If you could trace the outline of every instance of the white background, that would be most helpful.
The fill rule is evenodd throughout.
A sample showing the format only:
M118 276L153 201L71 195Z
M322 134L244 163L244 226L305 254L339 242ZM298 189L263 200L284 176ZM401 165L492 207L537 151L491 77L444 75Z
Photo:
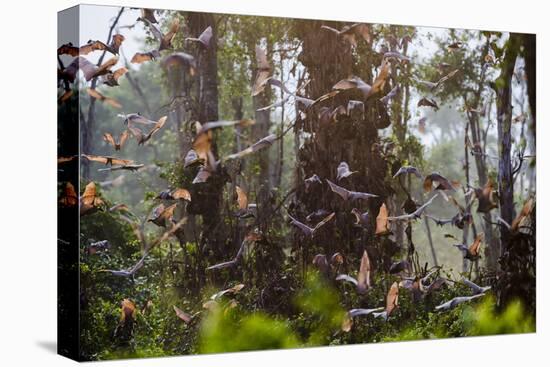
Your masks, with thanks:
M73 1L53 0L35 2L7 0L2 7L3 52L0 59L2 88L1 96L2 116L1 122L0 230L0 366L66 366L74 363L55 354L56 322L56 94L56 12L77 3ZM411 0L361 1L341 0L329 2L298 0L255 1L251 0L205 0L190 2L161 0L125 1L95 1L101 4L239 13L357 21L531 32L537 33L538 160L537 181L538 185L537 308L537 333L532 335L452 339L448 340L321 348L275 352L261 352L110 362L104 362L101 366L207 366L220 365L229 366L314 365L421 366L496 365L505 366L549 363L544 357L550 357L549 298L548 235L545 231L545 218L549 191L548 168L549 150L545 140L550 138L547 118L549 114L548 73L543 66L549 66L550 22L544 1L507 1L467 0L447 2Z

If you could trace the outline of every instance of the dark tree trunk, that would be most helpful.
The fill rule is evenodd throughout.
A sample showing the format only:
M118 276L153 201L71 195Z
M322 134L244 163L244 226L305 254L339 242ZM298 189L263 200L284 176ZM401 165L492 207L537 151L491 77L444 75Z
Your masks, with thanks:
M511 131L512 117L511 92L512 78L518 53L520 42L518 34L511 34L505 50L506 53L502 65L501 73L495 84L495 90L497 97L497 124L499 155L498 182L500 205L500 217L510 224L514 217L513 182L511 154L512 140ZM501 226L500 228L501 244L504 250L508 246L510 234L508 228Z
M379 141L377 128L383 121L386 128L389 124L389 119L384 108L377 103L378 98L374 97L366 102L364 118L359 120L343 117L335 122L321 124L317 114L322 107L334 108L340 104L347 106L348 97L328 100L307 113L305 120L298 120L295 127L300 140L303 141L297 155L297 183L296 200L291 206L292 214L303 220L307 214L318 209L325 209L338 212L335 222L328 226L322 237L323 241L314 243L317 248L310 248L313 244L296 232L297 254L305 265L311 262L312 251L322 251L329 255L336 252L361 254L364 247L368 246L373 258L379 259L378 253L382 247L370 236L364 236L363 230L353 227L349 212L354 206L363 211L369 210L371 214L371 223L370 234L374 229L374 222L382 201L388 197L389 193L384 181L387 165L381 154L382 148ZM350 76L353 70L353 61L350 47L340 39L321 33L320 28L323 22L313 21L299 29L299 35L303 42L303 50L299 57L308 72L311 81L307 87L307 93L310 98L316 98L330 91L336 82ZM345 202L338 195L331 191L325 179L336 183L336 168L341 161L346 161L357 173L338 183L349 189L374 193L380 195L379 199L353 203ZM306 192L302 180L316 173L323 181L323 185L319 185ZM364 74L357 75L368 83L372 83L372 73L370 67L361 70ZM361 95L354 95L352 99L362 100ZM370 65L379 65L372 61Z

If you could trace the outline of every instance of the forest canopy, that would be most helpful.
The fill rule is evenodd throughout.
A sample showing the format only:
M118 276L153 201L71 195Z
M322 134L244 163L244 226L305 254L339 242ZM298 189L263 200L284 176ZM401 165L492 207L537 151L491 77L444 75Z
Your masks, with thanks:
M535 54L534 35L499 32L127 8L105 7L105 24L83 22L92 39L83 45L63 44L58 49L58 108L60 119L75 113L80 118L80 155L59 151L59 169L79 163L80 182L59 182L59 206L80 208L80 356L87 360L205 353L528 332L535 331L536 143Z

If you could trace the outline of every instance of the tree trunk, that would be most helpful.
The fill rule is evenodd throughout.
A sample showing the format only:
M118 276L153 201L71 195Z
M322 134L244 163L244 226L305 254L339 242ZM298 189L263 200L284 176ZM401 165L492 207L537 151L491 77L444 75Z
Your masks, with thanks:
M512 142L511 129L512 120L511 89L512 79L519 47L519 36L516 34L511 34L506 46L505 57L502 63L501 73L495 84L495 90L497 97L497 125L499 156L498 179L500 206L500 217L510 224L514 217L513 184L511 153ZM510 235L509 230L504 226L500 226L501 244L505 250L508 245Z

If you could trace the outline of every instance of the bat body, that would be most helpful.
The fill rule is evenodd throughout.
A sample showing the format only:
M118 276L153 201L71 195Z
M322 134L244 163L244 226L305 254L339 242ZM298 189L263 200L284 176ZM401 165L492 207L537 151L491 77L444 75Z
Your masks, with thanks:
M318 175L317 174L313 174L313 175L305 179L304 178L305 187L305 191L308 192L312 186L318 184L322 184L322 182Z
M368 211L362 213L356 208L352 208L351 212L355 217L355 225L365 228L368 228L368 221L369 215Z
M341 162L337 168L337 178L336 176L337 181L339 181L352 175L353 174L357 173L359 171L351 171L347 162Z
M119 86L119 84L118 80L129 71L126 67L122 67L114 71L110 71L104 75L102 77L102 83L110 87Z
M120 151L123 146L128 138L129 135L128 130L126 130L120 134L118 141L114 139L114 137L109 133L104 133L103 137L104 141L111 145L116 151Z
M156 199L167 200L182 200L191 201L191 194L187 189L181 188L176 188L178 189L171 190L167 190L160 192Z
M158 51L166 50L173 48L172 41L174 37L178 31L180 26L179 18L175 18L171 24L169 29L167 33L163 34L158 26L150 20L146 18L142 18L143 22L148 25L152 35L156 38L159 43Z
M475 238L473 243L469 246L467 246L463 244L454 244L455 248L456 247L464 253L464 258L473 261L479 258L480 256L480 249L482 241L484 237L484 232L480 232Z

